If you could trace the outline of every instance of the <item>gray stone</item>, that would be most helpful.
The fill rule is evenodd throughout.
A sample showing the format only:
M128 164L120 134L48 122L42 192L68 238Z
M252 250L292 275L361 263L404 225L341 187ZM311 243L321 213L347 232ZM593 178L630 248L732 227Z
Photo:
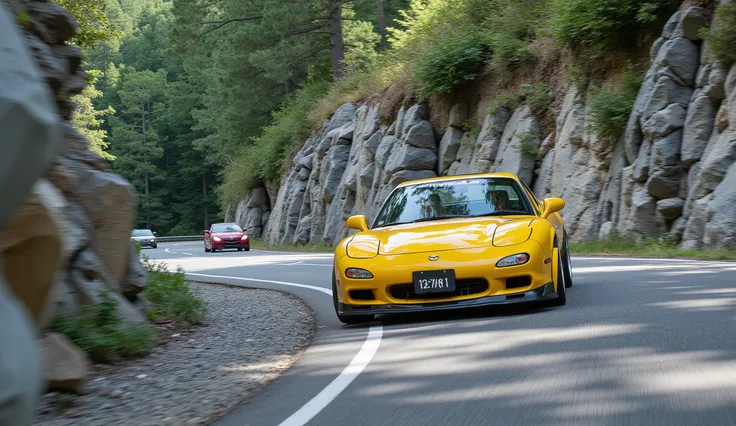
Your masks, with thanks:
M708 220L707 217L707 209L710 202L713 198L713 194L710 194L702 198L695 200L690 214L687 221L680 246L682 249L699 249L703 247L703 238Z
M428 116L428 109L426 105L421 103L414 105L407 110L403 118L403 123L401 124L402 130L401 136L406 135L411 128L418 124L427 120Z
M631 199L632 214L631 219L634 223L634 235L641 237L657 237L663 232L664 226L660 218L657 213L656 206L656 201L652 196L648 194L646 189L636 184Z
M431 170L435 169L437 159L437 155L429 149L423 148L419 148L406 144L399 144L399 146L394 150L385 166L386 175L392 175L401 170Z
M673 220L681 216L681 215L685 202L683 199L675 197L676 198L671 198L659 200L656 204L657 206L657 210L667 219Z
M682 240L683 235L687 221L686 217L680 216L674 221L670 230L670 238L675 244L679 244Z
M601 239L606 239L612 236L613 233L615 229L615 225L613 222L609 221L602 224L599 233L598 238Z
M342 105L338 108L330 119L326 129L328 133L334 129L341 127L346 124L353 121L356 113L356 106L351 103L347 103Z
M373 181L374 176L376 167L373 163L369 163L359 174L359 181L361 186L365 188L370 188Z
M632 175L635 181L641 183L646 182L649 176L650 164L650 158L652 146L651 142L647 139L642 144L638 155L633 165L632 171Z
M673 38L681 35L681 13L678 11L672 15L665 25L663 32L663 36L667 39Z
M690 40L683 37L676 37L676 38L666 41L661 48L656 60L657 64L662 67L668 67L678 79L681 84L691 86L694 84L699 60L699 50L697 45Z
M332 201L338 189L349 158L350 148L351 147L340 145L334 147L330 150L326 159L329 164L328 172L325 177L323 189L324 196L324 200L328 202Z
M437 174L440 175L446 171L457 157L457 153L460 146L460 141L464 132L453 127L448 127L439 144L437 167Z
M449 114L448 125L454 127L458 129L463 129L465 122L468 118L468 106L467 102L461 102L454 105L451 109Z
M405 139L406 143L420 148L426 148L436 150L436 144L434 132L430 123L423 120L416 122L416 124L409 128L405 134Z
M650 49L650 61L654 61L658 55L661 48L665 42L667 40L663 37L660 37L655 40Z
M430 170L401 170L394 174L393 174L389 180L389 187L394 188L400 184L405 182L436 177L435 172Z
M680 86L672 79L668 77L661 77L656 83L653 89L650 93L645 93L645 98L643 99L642 120L645 121L654 114L662 110L671 104L678 103L684 106L688 105L693 92L693 88Z
M701 168L698 181L695 186L694 191L695 196L701 197L715 189L722 180L729 168L736 160L736 132L729 128L722 134L715 139L712 146L708 151L701 163Z
M534 183L533 189L534 195L541 199L549 197L552 189L552 176L553 174L555 150L549 150L545 156L537 173L537 177Z
M654 170L664 167L675 166L680 163L680 151L682 140L683 130L678 130L656 141L652 147L650 162L650 167Z
M251 191L249 195L249 199L246 206L250 208L254 207L265 206L268 204L268 196L265 187L260 186L255 188Z
M348 145L352 144L353 137L355 130L355 123L351 121L336 129L331 132L332 136L332 145Z
M643 137L640 122L640 115L635 111L633 111L629 117L623 137L623 141L628 162L633 164L636 160L641 147Z
M643 128L644 134L652 138L660 138L665 136L680 128L684 125L686 114L685 108L679 104L670 104L664 109L654 114L644 123Z
M682 141L681 154L683 164L687 169L695 162L700 160L713 131L715 118L715 111L711 99L707 96L697 96L692 101L688 109L685 121Z
M680 167L666 167L651 172L646 185L648 193L655 198L659 200L669 198L677 197L679 195L680 181L682 175Z
M301 158L298 164L299 167L302 167L311 170L314 162L314 154L310 154Z
M736 127L736 64L735 62L730 71L729 71L725 85L726 93L726 99L728 118L729 123L732 127Z
M533 154L522 150L522 143L530 148L538 148L541 142L539 138L539 125L528 106L525 105L518 108L510 119L502 136L501 144L499 148L499 152L494 163L494 170L499 171L515 173L521 179L528 184L532 184L536 153Z
M717 100L725 99L726 95L725 85L726 79L728 75L728 71L724 65L720 63L716 63L712 67L709 73L707 83L704 88L704 93L712 99Z
M694 6L688 8L682 13L681 24L683 36L693 41L700 40L699 32L701 28L705 27L707 24L707 20L705 14L705 10L701 7Z
M376 154L378 147L382 140L380 132L375 132L372 136L367 139L364 144L365 149L372 155Z
M718 186L713 193L713 197L707 208L707 221L705 225L703 242L706 247L720 249L724 249L736 247L736 163L732 164L723 180Z
M128 266L124 277L120 284L121 293L129 300L133 301L140 292L144 290L147 284L148 280L147 270L144 267L139 257L136 252L135 248L132 243L129 243L128 258Z
M296 177L297 180L303 181L309 178L310 174L310 170L305 168L301 168L303 169L300 169Z
M397 138L394 136L388 135L383 137L377 149L375 156L375 160L376 164L382 167L385 165L389 157L397 142Z
M398 111L396 120L394 124L391 125L396 128L395 135L398 138L402 138L404 133L404 124L406 113L406 109L402 106Z

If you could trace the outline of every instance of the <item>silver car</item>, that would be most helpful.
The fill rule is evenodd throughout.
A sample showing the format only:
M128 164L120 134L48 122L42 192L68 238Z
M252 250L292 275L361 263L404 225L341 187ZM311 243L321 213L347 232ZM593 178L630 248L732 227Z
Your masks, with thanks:
M142 247L146 247L157 248L157 242L156 238L157 234L148 229L134 229L131 235L131 239L136 241L140 243Z

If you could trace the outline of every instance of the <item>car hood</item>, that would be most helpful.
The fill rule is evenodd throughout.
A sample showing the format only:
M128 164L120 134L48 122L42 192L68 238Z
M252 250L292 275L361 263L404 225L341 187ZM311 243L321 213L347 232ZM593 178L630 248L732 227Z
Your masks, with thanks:
M356 234L348 244L346 253L352 258L367 258L379 255L396 255L481 247L488 246L508 246L522 243L528 240L531 234L530 224L536 219L531 216L499 217L440 220L436 221L379 228Z

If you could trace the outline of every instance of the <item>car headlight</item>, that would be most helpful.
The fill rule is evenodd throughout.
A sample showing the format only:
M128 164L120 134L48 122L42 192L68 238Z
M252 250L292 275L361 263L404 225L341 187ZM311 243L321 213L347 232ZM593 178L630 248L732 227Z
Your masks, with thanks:
M348 268L345 272L346 277L353 279L368 279L373 278L372 273L364 269L356 268Z
M505 267L521 265L527 263L531 257L527 253L522 253L506 257L498 261L496 265L498 267Z
M242 240L248 240L248 235L246 234L247 235L243 235L241 239Z
M218 242L222 241L221 238L220 238L216 236L214 236L213 239L214 241Z

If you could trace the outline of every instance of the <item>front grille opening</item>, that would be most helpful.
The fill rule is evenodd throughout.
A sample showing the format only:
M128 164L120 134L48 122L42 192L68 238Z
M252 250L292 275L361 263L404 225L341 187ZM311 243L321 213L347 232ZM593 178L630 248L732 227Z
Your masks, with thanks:
M421 294L415 294L414 284L400 284L390 287L390 292L393 298L403 300L426 299L439 299L462 296L483 293L487 291L489 287L488 282L484 279L462 279L456 281L456 287L455 291L451 292Z
M517 288L522 288L531 285L531 277L527 276L522 276L518 277L506 278L506 289Z
M374 295L373 290L351 290L350 293L350 297L355 300L375 300L375 296Z

